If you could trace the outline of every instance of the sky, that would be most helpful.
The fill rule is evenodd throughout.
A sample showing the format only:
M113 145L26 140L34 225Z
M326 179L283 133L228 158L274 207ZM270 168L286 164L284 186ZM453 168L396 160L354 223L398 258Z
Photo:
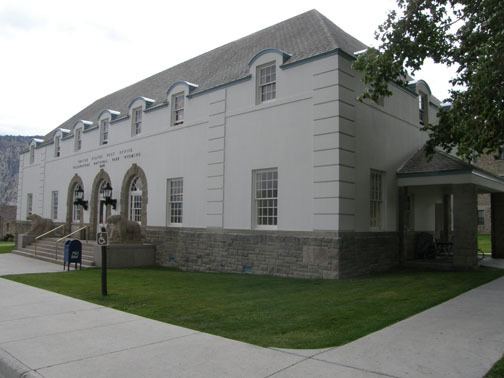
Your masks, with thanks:
M344 30L369 46L378 46L373 36L377 26L385 20L388 11L395 8L395 0L361 0L343 1L339 0L283 1L261 0L247 1L164 1L144 0L140 1L90 0L83 1L35 0L0 0L0 113L0 135L44 135L97 99L200 54L311 9L315 8ZM454 71L444 66L427 64L422 71L416 73L415 78L426 80L437 97L443 99L448 96L449 80Z

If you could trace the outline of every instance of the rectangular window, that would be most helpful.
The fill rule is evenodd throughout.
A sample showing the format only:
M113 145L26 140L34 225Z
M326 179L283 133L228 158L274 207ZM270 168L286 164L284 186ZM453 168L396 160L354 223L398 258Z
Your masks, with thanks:
M277 226L278 214L278 170L274 168L272 169L257 170L253 171L253 179L255 215L255 223L257 227L268 226Z
M142 107L139 107L132 110L132 136L137 135L141 133L142 125L142 116L143 112Z
M104 145L108 143L109 129L109 121L108 119L104 119L100 121L100 145Z
M428 97L425 93L420 93L419 96L419 118L420 124L425 125L423 124L428 124Z
M181 224L183 221L183 178L168 179L168 215L170 224Z
M174 94L172 97L172 126L181 125L183 124L184 120L184 112L185 98L184 93L177 93L179 94Z
M485 214L484 210L478 210L478 225L484 225L485 223Z
M29 155L29 160L30 164L33 164L35 160L35 148L34 146L30 146Z
M75 143L74 147L75 151L79 151L81 149L82 145L82 130L83 129L79 128L75 130L75 134L74 136L75 140L74 143Z
M26 214L27 216L32 213L33 207L33 195L32 193L28 193L27 196L27 210Z
M54 140L54 156L56 157L60 157L60 139L61 139L58 135Z
M142 194L135 192L131 192L130 195L130 210L129 219L135 222L141 223L142 219Z
M51 196L51 217L54 221L55 220L58 218L58 191L52 191Z
M276 65L275 62L260 66L257 69L257 103L260 103L271 100L276 98Z
M383 173L375 170L371 170L370 177L370 227L374 229L380 229L382 226L382 206L383 200L382 201L383 192Z

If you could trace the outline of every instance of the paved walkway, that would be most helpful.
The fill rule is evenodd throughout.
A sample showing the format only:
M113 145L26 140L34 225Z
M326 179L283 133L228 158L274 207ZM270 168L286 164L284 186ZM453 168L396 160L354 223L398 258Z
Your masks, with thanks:
M4 253L0 255L0 276L10 274L36 273L53 272L58 272L63 271L62 265L60 265L43 261L34 258L30 258L18 255L11 253Z
M283 350L263 348L132 315L0 278L0 377L168 377L412 377L482 377L504 353L504 277L410 318L341 347L322 350Z
M504 269L504 259L496 259L489 257L487 257L481 261L480 264L480 265L488 267L496 268L500 269Z

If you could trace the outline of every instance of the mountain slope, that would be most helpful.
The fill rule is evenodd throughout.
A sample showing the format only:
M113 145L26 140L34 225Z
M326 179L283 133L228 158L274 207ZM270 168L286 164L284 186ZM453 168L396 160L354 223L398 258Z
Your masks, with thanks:
M33 137L29 136L20 136L0 135L0 205L16 205L17 197L17 189L19 166L19 154L28 148L29 144Z

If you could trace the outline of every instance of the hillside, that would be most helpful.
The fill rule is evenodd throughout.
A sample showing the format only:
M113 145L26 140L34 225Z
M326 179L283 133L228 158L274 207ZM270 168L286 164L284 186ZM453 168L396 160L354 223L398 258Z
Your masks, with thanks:
M19 156L20 152L28 148L29 144L33 137L29 136L20 136L0 135L0 205L16 205L17 195L17 188L19 164Z

